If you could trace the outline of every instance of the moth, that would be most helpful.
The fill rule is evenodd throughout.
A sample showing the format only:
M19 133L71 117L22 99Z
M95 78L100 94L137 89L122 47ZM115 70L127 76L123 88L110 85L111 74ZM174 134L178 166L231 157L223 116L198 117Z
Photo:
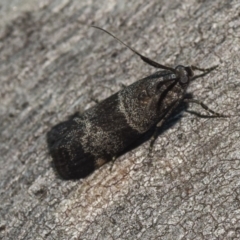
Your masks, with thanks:
M199 104L206 110L218 117L223 116L211 110L203 103L186 97L186 91L190 83L196 79L204 76L214 70L217 66L204 69L193 66L185 66L179 65L173 68L160 64L144 56L134 49L126 44L109 32L101 28L94 26L112 36L141 58L141 60L150 65L161 70L149 76L139 80L128 86L82 113L53 127L47 134L47 138L50 154L53 158L53 162L58 173L63 179L77 179L85 177L104 164L116 158L152 128L156 129L155 130L152 137L151 146L157 135L156 134L176 108L183 102L190 102ZM196 70L203 72L198 75L193 75Z

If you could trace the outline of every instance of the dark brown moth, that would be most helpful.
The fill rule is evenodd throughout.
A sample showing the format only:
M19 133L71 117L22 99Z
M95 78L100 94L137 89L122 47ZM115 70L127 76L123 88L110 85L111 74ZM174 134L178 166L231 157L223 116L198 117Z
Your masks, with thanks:
M95 26L118 40L141 58L146 63L156 68L163 69L154 74L139 80L128 86L87 110L85 112L55 126L48 132L47 139L50 153L57 171L60 176L65 179L76 179L85 177L104 164L114 159L122 153L142 136L152 128L155 128L155 134L178 106L183 101L191 102L200 104L202 107L216 116L224 116L214 112L202 103L196 100L186 98L186 91L189 85L192 81L209 73L217 67L216 66L206 69L199 68L194 66L178 66L173 68L162 65L144 56L118 39L113 35L105 30ZM194 76L195 69L204 73ZM153 133L153 139L157 136Z

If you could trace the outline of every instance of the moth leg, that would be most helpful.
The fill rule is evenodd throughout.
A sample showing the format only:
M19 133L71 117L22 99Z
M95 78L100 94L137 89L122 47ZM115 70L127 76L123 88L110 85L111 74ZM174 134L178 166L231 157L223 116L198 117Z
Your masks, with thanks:
M166 116L166 118L164 117L157 125L153 134L150 140L149 153L149 155L152 151L153 146L158 136L158 132L160 128L163 124L164 122L167 118Z
M182 101L189 103L194 103L199 105L208 112L212 113L214 115L212 116L208 116L211 117L229 117L229 116L218 113L212 110L206 105L202 102L198 100L194 99L190 99L186 98ZM197 114L200 116L201 116L201 114ZM194 113L193 111L192 113Z
M154 132L150 140L149 153L149 155L152 151L153 146L158 136L158 132L160 128L161 128L164 123L169 117L172 114L173 110L171 109L175 109L175 105L176 107L179 103L179 101L177 101L172 107L163 117L157 124Z
M154 144L157 138L158 134L158 132L159 128L157 127L156 127L154 132L150 140L149 151L148 155L150 155L152 151L153 147Z
M112 157L110 169L110 173L112 171L114 164L116 160L116 159L115 155L114 157Z

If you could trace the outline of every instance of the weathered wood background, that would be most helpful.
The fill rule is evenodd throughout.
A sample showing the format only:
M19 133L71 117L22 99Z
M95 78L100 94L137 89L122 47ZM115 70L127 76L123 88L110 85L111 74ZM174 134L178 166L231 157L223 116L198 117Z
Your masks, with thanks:
M240 60L240 1L207 1L193 0L173 1L127 1L121 0L103 1L79 0L6 1L0 0L0 122L0 239L183 239L240 239L240 126L239 110L240 74L239 70ZM94 105L92 98L103 99L120 89L122 83L127 85L156 71L142 62L127 49L109 36L98 30L91 28L92 24L105 28L144 54L164 64L173 66L193 64L203 67L219 64L219 68L206 77L199 79L191 85L189 92L193 93L195 98L203 101L217 112L234 115L226 119L203 119L185 112L175 124L160 135L154 146L152 157L148 156L148 142L118 158L110 172L110 165L106 165L85 179L77 181L63 181L54 174L46 143L46 133L53 126L77 111L82 111ZM201 108L194 105L189 108L205 114Z

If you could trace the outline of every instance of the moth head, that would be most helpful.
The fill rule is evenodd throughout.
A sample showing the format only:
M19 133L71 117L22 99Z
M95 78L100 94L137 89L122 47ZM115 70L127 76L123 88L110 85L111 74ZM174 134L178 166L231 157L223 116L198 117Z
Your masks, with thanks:
M179 80L179 84L185 86L183 85L188 85L194 75L194 73L192 69L192 68L187 66L187 67L180 65L179 65L174 69L176 70L176 74Z

